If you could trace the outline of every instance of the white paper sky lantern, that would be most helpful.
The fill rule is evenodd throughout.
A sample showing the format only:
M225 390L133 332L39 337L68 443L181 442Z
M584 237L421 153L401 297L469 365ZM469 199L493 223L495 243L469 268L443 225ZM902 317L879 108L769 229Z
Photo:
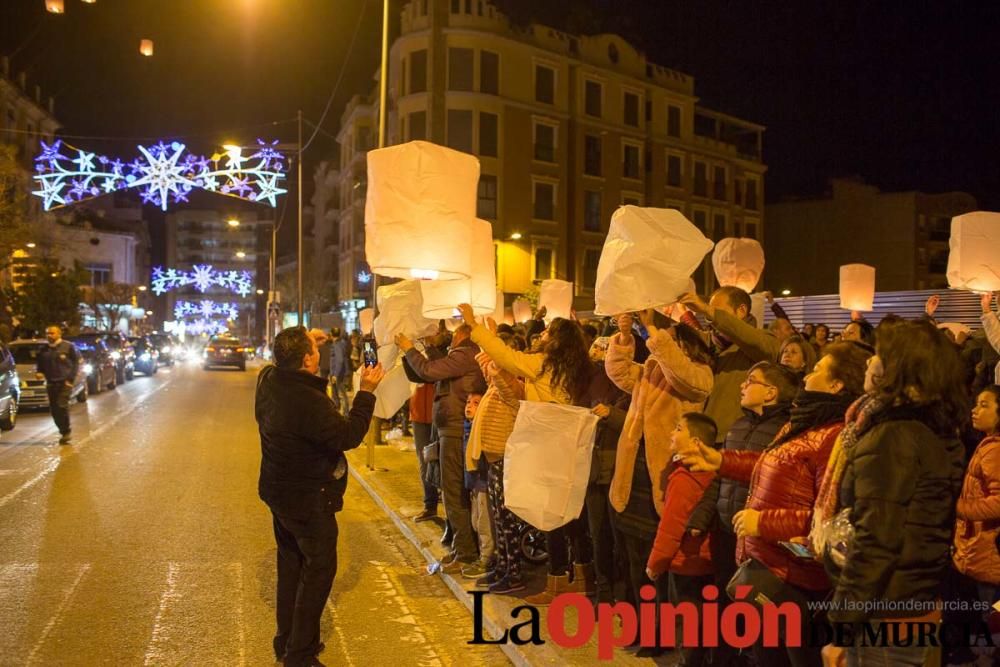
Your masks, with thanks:
M470 263L473 272L471 278L459 280L441 280L421 281L423 307L422 312L424 316L437 319L453 317L458 304L469 303L477 316L494 314L497 297L492 226L489 222L477 219L473 221L473 241L465 251L470 257Z
M395 335L401 333L412 339L416 339L435 334L437 330L437 321L424 317L421 312L423 303L421 292L420 281L408 280L378 288L377 299L379 313L374 322L374 335L379 346L385 346L394 342Z
M494 312L491 316L497 324L501 323L505 321L505 315L506 311L504 303L504 294L502 290L498 289L496 291L496 303Z
M142 39L140 43L140 53L144 56L149 57L154 54L154 45L153 40L149 39Z
M526 322L532 318L532 309L530 303L525 299L519 297L512 303L512 312L513 318L516 323L522 323Z
M712 255L712 263L715 275L720 285L725 286L736 286L748 293L752 292L759 280L765 265L765 259L764 252L759 242L753 239L739 238L724 238L717 243Z
M947 272L948 283L951 288L981 292L1000 291L1000 213L978 211L954 217L951 224L950 251Z
M64 0L45 0L45 5L46 9L49 13L60 14L64 13L65 9L64 4Z
M555 318L559 317L567 319L571 318L571 313L573 302L573 283L561 280L549 279L541 283L539 295L539 309L546 307L545 321L550 322Z
M404 144L371 151L367 153L368 183L365 212L366 258L374 274L391 277L451 280L469 278L477 267L471 266L469 249L475 224L479 163L473 156L427 142L414 141Z
M613 215L597 271L595 314L603 316L654 308L675 302L682 293L687 292L691 274L696 270L714 244L677 210L625 206L617 209Z
M874 267L862 264L841 265L839 286L840 306L844 309L862 311L873 311L876 271Z

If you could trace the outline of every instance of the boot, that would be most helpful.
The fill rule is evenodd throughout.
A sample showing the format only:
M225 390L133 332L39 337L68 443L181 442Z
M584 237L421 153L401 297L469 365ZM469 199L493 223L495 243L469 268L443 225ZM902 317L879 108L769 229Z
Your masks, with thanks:
M596 581L593 563L581 564L574 563L574 574L573 579L569 586L568 592L581 593L588 595L593 595L596 591Z
M540 606L546 606L550 604L556 596L562 593L569 592L569 575L553 575L549 574L547 577L547 584L545 590L536 595L526 597L525 602L531 605Z

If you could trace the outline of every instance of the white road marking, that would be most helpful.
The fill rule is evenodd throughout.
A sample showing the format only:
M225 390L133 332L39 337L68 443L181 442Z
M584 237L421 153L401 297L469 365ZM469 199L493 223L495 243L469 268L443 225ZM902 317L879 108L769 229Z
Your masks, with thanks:
M241 562L230 563L231 575L235 580L238 593L236 599L236 618L238 637L239 665L242 667L246 664L245 647L246 637L245 628L244 605L243 571Z
M83 564L79 569L72 583L65 592L62 600L54 613L47 623L38 639L35 643L27 659L26 664L32 664L36 659L37 654L44 644L47 639L49 634L62 617L73 598L82 579L90 570L90 564Z
M174 562L168 563L167 586L161 595L157 614L154 621L151 639L145 654L144 665L148 666L161 661L160 659L162 650L161 643L166 632L162 623L165 614L170 605L180 597L176 591L178 571L178 564Z
M31 488L57 469L63 460L78 453L88 443L98 437L148 401L160 391L169 385L174 379L170 379L134 402L126 409L117 413L82 439L69 447L61 446L66 448L65 453L58 457L49 457L43 464L37 474L0 499L0 508L5 506L23 492Z

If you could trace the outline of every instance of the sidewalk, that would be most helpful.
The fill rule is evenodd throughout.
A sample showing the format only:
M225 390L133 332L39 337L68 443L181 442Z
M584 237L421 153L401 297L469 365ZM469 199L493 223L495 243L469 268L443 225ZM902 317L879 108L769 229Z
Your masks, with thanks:
M351 474L393 521L402 533L422 554L429 566L445 555L446 549L439 543L444 524L443 509L439 509L440 520L415 523L410 519L422 510L422 489L418 478L417 461L411 438L403 438L375 448L375 471L367 469L367 450L365 446L348 452ZM590 643L576 649L563 649L552 641L547 629L546 619L547 609L539 606L541 634L546 643L519 645L509 642L500 646L515 666L578 665L607 665L609 661L600 661L597 656L596 630ZM527 611L512 619L511 611L524 604L523 597L542 591L545 585L546 565L534 566L525 564L526 591L512 596L486 595L483 602L485 634L491 639L502 635L515 625L524 623L529 617ZM439 576L470 612L468 625L455 630L471 640L473 636L473 598L467 591L475 590L473 581L457 575L427 574L426 568L422 568L425 576ZM678 659L676 652L670 652L657 659L641 659L626 651L616 650L612 663L618 665L675 665ZM571 616L567 631L571 636L575 628L575 617ZM529 633L525 628L521 634L526 638Z

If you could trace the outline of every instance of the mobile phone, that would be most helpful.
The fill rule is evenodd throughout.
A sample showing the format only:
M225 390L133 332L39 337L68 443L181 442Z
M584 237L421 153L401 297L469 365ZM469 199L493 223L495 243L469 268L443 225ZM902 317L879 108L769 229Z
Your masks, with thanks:
M374 367L378 365L377 347L374 340L363 340L363 363L365 367Z
M780 541L779 544L794 554L796 557L804 559L815 559L815 555L807 546L802 544L784 541Z

